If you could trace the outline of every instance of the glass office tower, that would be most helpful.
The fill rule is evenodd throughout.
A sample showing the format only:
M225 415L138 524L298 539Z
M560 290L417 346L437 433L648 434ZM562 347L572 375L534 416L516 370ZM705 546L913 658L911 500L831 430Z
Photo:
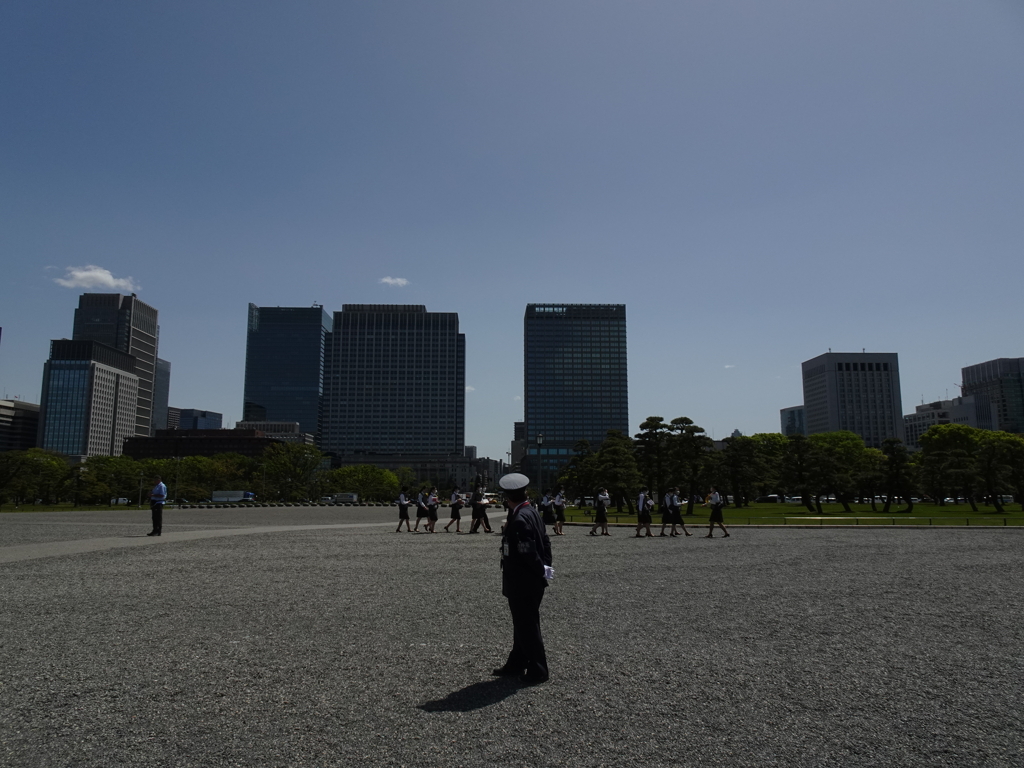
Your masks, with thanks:
M137 361L133 356L95 341L53 340L50 357L44 367L39 423L39 446L80 460L93 455L120 456L126 438L135 436L139 379L133 372Z
M465 336L459 332L458 313L432 313L421 305L343 305L342 311L334 314L334 330L330 338L325 379L325 413L322 449L341 457L355 454L464 456L465 380Z
M319 304L307 308L285 307L261 307L249 304L244 392L243 421L275 421L298 422L302 432L319 436L321 431L325 343L332 329L331 316Z
M979 428L1024 434L1024 358L1001 358L962 368L962 396L974 395L976 402L978 424Z
M595 450L603 441L608 430L617 430L629 436L626 329L626 305L582 304L530 304L526 308L524 342L524 395L526 458L523 468L527 474L537 471L537 455L543 456L543 480L545 485L553 484L557 471L570 459L577 441L587 440Z
M134 435L143 437L151 435L156 377L159 334L158 313L156 309L140 301L135 294L128 296L114 293L88 294L80 295L79 307L74 312L73 340L94 341L133 356L135 360L135 374L138 378L138 396Z

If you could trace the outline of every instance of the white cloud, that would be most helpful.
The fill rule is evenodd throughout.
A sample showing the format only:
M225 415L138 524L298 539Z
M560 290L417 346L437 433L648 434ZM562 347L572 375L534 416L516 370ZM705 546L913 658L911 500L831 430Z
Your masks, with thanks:
M465 391L470 392L471 392L475 391L475 387L468 385L465 387Z
M404 278L397 278L388 276L380 279L378 282L395 287L404 287L410 282Z
M516 401L520 401L522 400L521 396L520 396L516 395L518 396L514 396L513 400Z
M730 364L728 364L723 367L727 369L728 369L737 367L735 366L737 365Z
M122 278L115 278L110 271L95 265L89 265L78 267L67 267L65 278L54 278L55 283L68 288L99 288L111 290L123 290L131 292L139 290L139 286L134 281L132 277Z

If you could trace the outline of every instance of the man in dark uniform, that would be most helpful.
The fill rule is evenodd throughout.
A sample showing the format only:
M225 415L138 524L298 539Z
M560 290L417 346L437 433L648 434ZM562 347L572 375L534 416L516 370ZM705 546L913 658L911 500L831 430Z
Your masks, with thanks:
M508 519L503 531L501 548L502 592L508 601L513 623L513 646L505 665L494 670L493 674L500 676L518 676L521 682L528 685L544 683L550 677L541 633L539 611L545 588L553 575L550 542L540 517L527 499L526 490L529 480L525 475L514 473L502 477L499 482L509 504Z

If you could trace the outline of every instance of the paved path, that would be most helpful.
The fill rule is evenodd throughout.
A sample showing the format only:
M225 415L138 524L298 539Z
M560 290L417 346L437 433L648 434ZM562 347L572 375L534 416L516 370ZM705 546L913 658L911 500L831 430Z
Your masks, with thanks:
M1018 766L1024 764L1020 711L1024 710L1024 554L1015 529L899 531L880 529L733 530L730 539L633 539L621 532L594 539L578 528L553 541L558 576L541 610L553 676L547 685L528 689L488 676L510 641L508 611L499 593L496 536L394 534L389 509L329 518L327 511L179 517L160 540L147 539L145 516L0 519L0 552L40 546L64 550L0 563L0 764L14 766L655 766Z

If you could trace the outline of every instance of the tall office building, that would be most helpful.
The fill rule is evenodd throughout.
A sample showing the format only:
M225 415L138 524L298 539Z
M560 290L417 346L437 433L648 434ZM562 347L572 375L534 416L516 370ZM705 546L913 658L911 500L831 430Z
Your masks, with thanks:
M243 412L243 421L276 421L299 422L301 431L320 436L323 405L325 342L332 329L332 317L320 306L304 307L260 307L249 303Z
M157 429L164 430L168 428L167 422L168 418L169 398L171 371L171 363L165 360L157 358L156 363L156 369L154 383L153 408L153 415L152 420L154 434Z
M920 448L919 438L933 426L948 424L961 424L978 428L978 415L977 402L975 396L966 396L916 406L915 413L904 415L905 445L914 452Z
M81 295L74 317L73 340L94 341L135 357L134 373L138 378L138 396L134 432L135 436L150 436L152 432L153 409L159 336L158 311L138 299L136 295L126 296L119 294L87 294Z
M1024 358L1001 358L962 368L962 396L975 396L980 428L1015 433L1024 433Z
M333 332L329 338L325 376L325 413L321 448L344 461L346 456L375 454L382 455L410 454L464 457L465 380L465 336L459 332L458 313L429 313L423 305L343 305L342 311L334 313Z
M524 397L526 458L523 469L528 474L536 470L538 453L543 459L543 479L546 483L569 459L578 440L588 440L594 449L601 445L608 430L617 430L629 436L626 328L626 305L576 304L528 304L524 321ZM543 444L538 446L538 436L542 436Z
M780 409L781 433L787 437L795 434L806 435L804 406L803 405Z
M880 448L886 438L905 440L897 353L834 353L830 352L804 362L802 367L806 434L844 430L856 433L863 439L867 447Z
M50 357L44 367L39 424L38 446L81 460L89 456L121 456L124 439L136 435L137 425L139 379L133 372L137 361L133 356L95 341L53 340Z

